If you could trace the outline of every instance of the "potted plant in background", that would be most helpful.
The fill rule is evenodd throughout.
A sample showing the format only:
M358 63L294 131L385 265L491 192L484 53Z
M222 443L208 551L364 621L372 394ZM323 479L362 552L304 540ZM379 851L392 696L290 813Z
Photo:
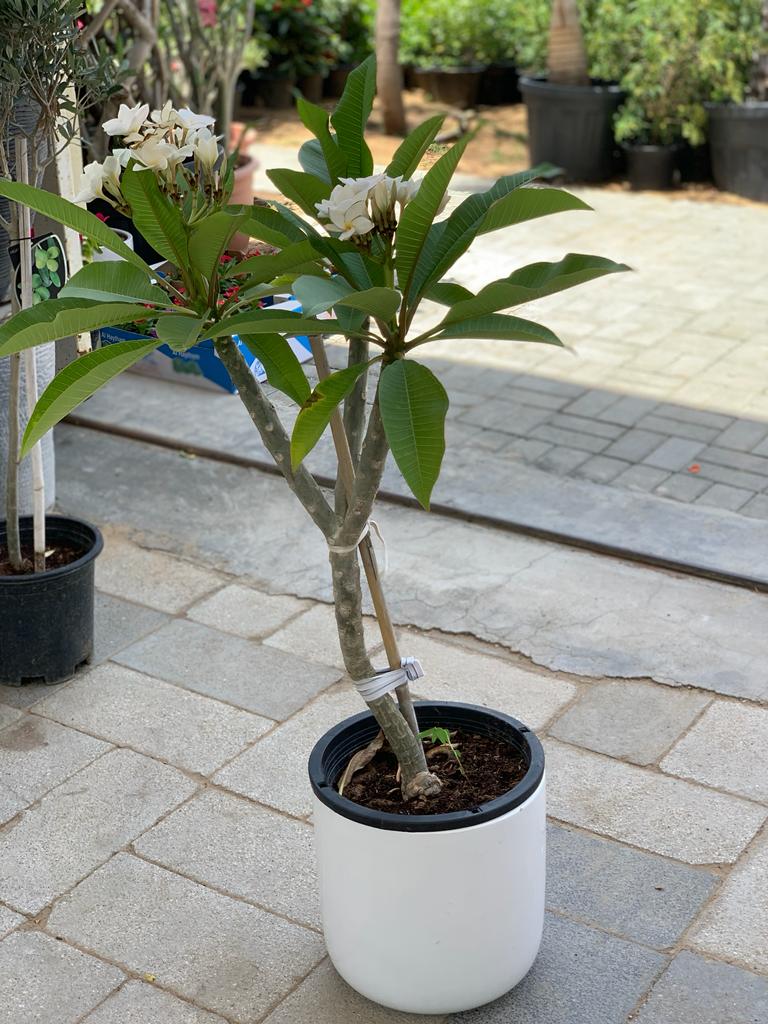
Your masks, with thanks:
M519 86L527 108L530 156L533 163L549 162L565 169L569 178L586 182L598 182L611 177L616 168L615 150L612 127L613 116L622 100L622 92L614 82L590 78L588 54L580 17L588 18L593 6L581 11L577 0L552 0L546 77L523 76Z
M322 0L322 9L329 22L333 35L334 44L333 59L324 83L324 96L337 100L342 94L350 71L373 53L374 22L376 5L374 0Z
M707 87L710 143L714 181L719 188L756 200L768 201L768 2L764 0L745 0L737 5L719 1L708 5L708 29L703 38L698 57L701 80Z
M299 152L304 171L271 170L271 180L313 223L279 202L231 207L215 166L201 159L200 178L180 204L174 174L137 170L130 155L119 179L120 202L174 266L160 279L129 249L121 252L125 262L93 264L71 278L64 297L41 304L0 328L0 353L26 350L61 334L130 319L156 319L158 339L113 345L84 356L61 373L40 400L24 436L25 451L82 400L164 340L181 350L210 337L264 443L328 547L339 637L347 669L368 709L322 737L310 758L326 941L334 964L355 989L387 1006L429 1014L463 1010L499 996L523 977L539 949L544 905L544 764L540 743L524 725L490 709L457 704L414 704L408 685L422 670L399 650L381 586L369 525L389 449L415 497L426 508L441 469L448 398L439 380L417 357L431 340L489 338L561 345L547 327L501 311L626 268L600 257L570 254L558 263L535 263L473 292L443 279L477 236L559 211L588 209L583 201L559 189L532 187L537 170L503 177L485 192L468 196L440 220L451 178L470 135L445 152L419 180L413 175L443 123L435 116L409 134L383 173L376 175L364 132L375 92L375 64L372 58L353 71L334 114L299 98L299 114L316 138ZM121 246L103 223L56 197L12 182L0 182L0 194L27 203L115 249ZM221 304L216 300L221 253L237 229L247 229L281 251L238 261L226 274L240 278L239 290ZM339 460L336 498L324 494L304 460L329 426ZM376 673L365 649L362 613L361 562L384 639L389 667ZM290 436L243 357L241 345L264 361L270 383L296 402L297 416ZM311 335L319 382L312 390L282 333ZM257 307L258 299L284 288L288 281L304 306L302 314ZM331 374L321 337L339 333L348 343L347 367ZM435 324L416 331L411 322L424 297L444 307ZM349 905L375 907L375 924L348 911ZM383 890L381 880L395 871L397 883ZM373 402L365 401L369 376Z
M464 109L476 106L483 71L491 59L485 55L490 35L486 31L484 6L469 0L406 0L402 7L401 48L401 63L413 65L417 84L430 93L439 102Z
M0 387L3 415L0 455L4 520L0 526L0 682L17 684L28 678L53 683L67 677L91 654L93 643L94 561L102 546L98 530L81 520L45 514L55 497L52 442L35 444L24 461L19 458L19 435L36 402L39 389L50 383L56 365L53 344L0 360ZM46 169L78 133L78 115L89 102L103 100L117 86L109 65L79 46L78 3L71 0L43 0L32 6L20 0L0 0L0 20L7 31L0 52L0 174L39 185ZM29 210L13 201L4 205L4 227L14 243L16 277L11 290L11 306L22 320L55 299L66 276L64 244L56 236L39 234L35 243Z

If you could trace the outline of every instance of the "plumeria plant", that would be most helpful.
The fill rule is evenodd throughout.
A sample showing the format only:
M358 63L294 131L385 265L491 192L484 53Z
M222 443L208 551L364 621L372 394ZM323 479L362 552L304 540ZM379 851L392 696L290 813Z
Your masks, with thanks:
M91 264L72 277L58 298L23 311L0 328L0 356L74 333L129 321L155 321L158 338L113 344L86 355L62 370L42 396L24 435L25 450L87 397L164 341L182 351L201 339L211 339L267 449L328 545L339 637L346 667L399 760L403 799L427 801L442 785L428 768L407 681L418 673L411 659L401 659L387 613L368 526L389 450L416 499L427 509L441 468L448 397L440 381L417 357L432 340L497 339L558 346L560 339L544 326L505 312L514 307L627 267L596 256L570 254L557 263L534 263L488 284L476 294L446 279L457 259L482 235L552 213L589 209L581 199L562 190L534 185L538 170L502 177L491 187L446 209L449 183L470 138L464 138L417 177L419 165L438 134L443 118L434 116L408 135L382 173L376 173L364 133L375 90L375 65L372 57L353 71L334 114L299 98L298 113L315 137L300 148L302 170L276 169L269 176L289 203L256 201L252 207L228 206L226 174L217 173L207 135L212 126L198 123L187 112L127 110L109 128L126 146L107 169L86 172L90 189L128 212L138 230L174 267L169 273L157 274L95 217L62 199L17 183L0 181L0 192L69 225L120 255L124 261ZM375 673L364 645L360 567L363 563L390 664L386 673ZM226 264L226 277L238 280L238 289L221 304L220 259L235 231L246 232L280 250L268 255L235 258ZM290 436L261 385L252 376L233 337L237 336L265 366L269 382L299 408ZM336 496L325 493L304 461L330 425L339 465ZM319 382L312 388L284 335L311 335ZM348 343L347 367L331 374L321 338L338 334ZM302 313L258 307L259 299L291 289L301 302ZM413 319L424 298L440 304L444 311L432 326L415 331ZM368 376L375 376L372 403L366 402Z

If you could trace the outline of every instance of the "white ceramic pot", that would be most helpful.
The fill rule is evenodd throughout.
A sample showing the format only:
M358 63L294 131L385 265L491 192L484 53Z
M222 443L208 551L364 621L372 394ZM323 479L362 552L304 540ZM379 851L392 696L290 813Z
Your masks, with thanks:
M436 815L407 816L375 812L340 796L333 786L353 752L370 742L378 728L369 712L347 720L326 734L314 748L308 764L314 795L314 819L324 935L331 960L341 976L362 995L391 1009L424 1014L447 1014L471 1009L500 997L522 980L537 956L543 928L545 875L545 793L543 748L533 733L512 718L487 709L456 703L420 703L417 707L421 728L458 726L507 738L522 751L529 766L525 777L507 794L470 811Z
M103 245L99 251L94 251L92 258L92 262L105 262L121 260L124 258ZM130 232L123 229L113 228L113 230L132 251L134 248L134 239Z

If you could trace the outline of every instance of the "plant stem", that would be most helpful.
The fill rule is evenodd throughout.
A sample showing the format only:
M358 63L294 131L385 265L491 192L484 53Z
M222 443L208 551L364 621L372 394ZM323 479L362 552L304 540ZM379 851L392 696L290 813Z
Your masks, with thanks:
M14 571L21 571L23 566L20 543L18 492L19 469L18 464L19 430L20 378L21 358L19 353L9 356L8 444L6 471L6 535L9 561ZM14 293L13 307L17 306Z

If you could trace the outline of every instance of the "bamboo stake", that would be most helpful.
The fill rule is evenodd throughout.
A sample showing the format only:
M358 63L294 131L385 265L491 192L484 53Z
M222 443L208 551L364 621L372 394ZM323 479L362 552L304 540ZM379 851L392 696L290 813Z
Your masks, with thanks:
M42 447L39 440L31 451L33 491L33 528L34 572L45 571L46 526L45 519L46 510ZM21 298L22 308L32 308L32 298L31 264L32 258L31 219L29 207L19 204L20 246L19 256L20 262ZM38 396L36 350L31 348L24 351L24 367L27 416L29 420L37 403ZM26 138L21 137L16 140L16 167L18 180L29 185L28 143Z
M401 654L385 598L372 539L367 533L359 543L358 550L366 577L389 665L393 669L401 667ZM337 455L341 479L347 498L351 496L355 478L354 465L340 410L337 406L330 418L331 431ZM400 710L416 736L419 731L408 682L395 689ZM319 379L323 380L331 374L323 338L314 334L309 339Z

